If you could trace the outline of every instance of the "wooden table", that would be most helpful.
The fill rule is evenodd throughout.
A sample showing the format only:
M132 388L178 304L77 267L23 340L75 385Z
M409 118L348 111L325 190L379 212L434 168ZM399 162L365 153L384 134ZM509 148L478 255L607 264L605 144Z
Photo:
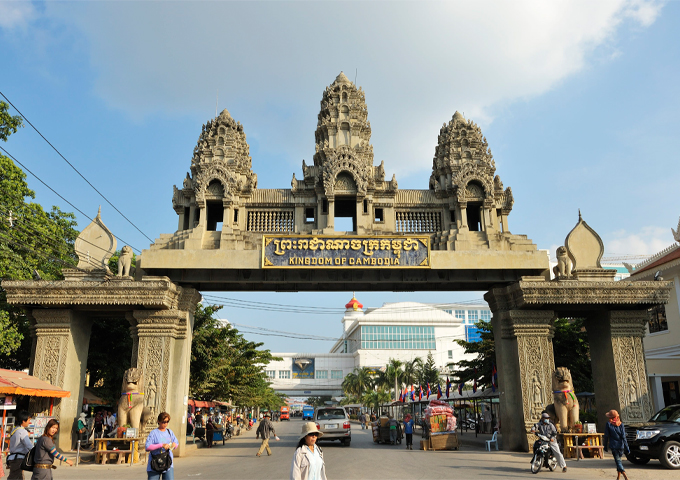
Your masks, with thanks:
M111 438L106 437L102 438L95 438L95 463L106 464L112 454L117 454L117 464L130 463L130 464L139 459L137 449L142 438L138 437L132 438ZM107 450L107 442L111 442L116 446L117 450Z
M584 458L583 454L583 450L593 451L593 456L602 459L604 458L603 452L602 437L605 435L601 433L563 433L562 435L564 443L564 454L565 458L576 458L577 461ZM585 438L585 441L579 441L580 438Z

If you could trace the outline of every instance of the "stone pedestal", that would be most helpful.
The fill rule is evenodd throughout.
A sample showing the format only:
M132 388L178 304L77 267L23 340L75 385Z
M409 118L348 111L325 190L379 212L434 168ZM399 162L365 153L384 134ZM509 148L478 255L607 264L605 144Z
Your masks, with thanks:
M86 370L90 336L91 324L83 315L68 309L37 309L32 312L35 323L33 327L33 353L29 373L57 387L71 392L71 396L54 400L52 415L61 421L60 433L56 440L56 446L61 449L68 450L72 449L71 428L80 413L83 395L82 388L85 383ZM49 399L35 398L32 408L37 413L49 414Z

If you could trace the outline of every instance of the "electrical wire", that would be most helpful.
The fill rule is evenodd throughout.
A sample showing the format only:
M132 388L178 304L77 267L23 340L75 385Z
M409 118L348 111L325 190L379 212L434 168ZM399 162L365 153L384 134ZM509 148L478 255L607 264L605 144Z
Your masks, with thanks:
M94 221L93 219L65 198L45 182L33 172L29 169L23 164L19 161L0 145L0 150L4 152L7 156L19 165L25 170L29 173L51 191L73 208L90 221ZM117 237L120 241L130 246L139 253L141 253L141 250L133 246L121 238Z
M83 180L126 220L140 233L152 243L154 241L143 232L111 202L70 162L66 159L56 147L46 139L44 135L32 124L24 114L20 112L16 106L0 91L0 94L43 139Z

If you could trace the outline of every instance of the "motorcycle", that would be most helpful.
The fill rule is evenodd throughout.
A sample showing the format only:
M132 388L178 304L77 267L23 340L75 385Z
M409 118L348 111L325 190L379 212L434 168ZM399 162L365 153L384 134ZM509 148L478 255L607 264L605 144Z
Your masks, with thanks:
M231 423L227 423L226 426L225 431L226 439L228 440L232 438L233 434L233 425L232 427Z
M542 435L537 434L538 439L534 444L533 450L534 454L531 463L531 472L536 475L542 467L547 467L550 471L554 471L557 467L557 460L554 456L550 444L550 439Z

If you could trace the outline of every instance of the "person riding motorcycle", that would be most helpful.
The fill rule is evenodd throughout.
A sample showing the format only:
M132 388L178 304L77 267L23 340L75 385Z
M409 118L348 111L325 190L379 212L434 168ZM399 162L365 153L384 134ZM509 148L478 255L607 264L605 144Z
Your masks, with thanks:
M550 421L549 413L543 413L542 416L541 421L533 426L530 433L538 433L550 439L550 446L554 456L557 460L559 465L562 469L563 473L567 471L566 463L556 440L557 430L555 426Z

